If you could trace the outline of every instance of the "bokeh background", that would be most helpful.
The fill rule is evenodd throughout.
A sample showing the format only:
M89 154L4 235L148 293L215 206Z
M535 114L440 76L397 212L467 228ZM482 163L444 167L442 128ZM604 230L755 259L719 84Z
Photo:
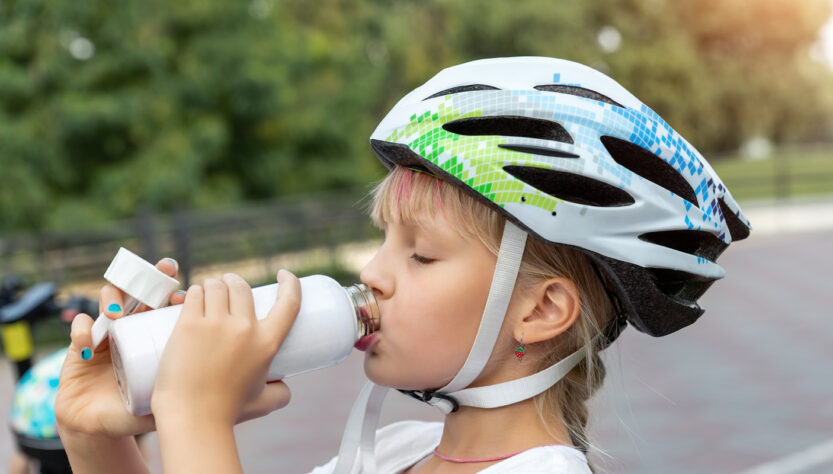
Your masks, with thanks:
M349 284L372 253L380 237L363 215L364 195L385 172L370 150L367 139L376 124L400 97L446 66L479 58L516 55L554 56L582 62L612 76L662 116L708 158L752 220L753 235L721 258L729 276L704 297L704 322L661 341L628 332L611 353L609 382L596 401L597 464L602 472L833 472L833 371L830 367L830 268L833 225L833 6L829 0L489 0L250 0L122 1L4 0L0 10L0 279L16 275L28 286L50 280L60 287L59 299L76 293L96 298L105 268L121 245L151 260L170 255L179 261L184 284L231 270L256 284L272 282L277 268L286 267L299 274L328 273ZM342 367L299 377L292 407L241 427L238 433L246 472L303 472L334 454L349 407L361 384L360 362L353 356ZM68 343L68 326L52 314L32 322L36 358ZM0 361L0 403L7 405L15 386L11 360ZM386 417L437 417L405 400L394 400ZM1 430L0 470L14 449L11 434Z

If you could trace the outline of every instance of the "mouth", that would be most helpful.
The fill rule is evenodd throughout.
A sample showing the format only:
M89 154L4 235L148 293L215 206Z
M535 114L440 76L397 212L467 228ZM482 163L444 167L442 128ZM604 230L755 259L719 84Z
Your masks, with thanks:
M355 344L354 347L358 350L363 352L367 350L375 343L378 338L378 333L373 333L359 339Z

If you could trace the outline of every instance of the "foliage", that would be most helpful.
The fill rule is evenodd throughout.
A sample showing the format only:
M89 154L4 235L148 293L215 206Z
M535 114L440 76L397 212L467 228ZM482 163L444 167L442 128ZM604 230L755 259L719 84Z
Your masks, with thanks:
M363 185L384 173L367 147L367 137L383 114L402 95L445 66L476 58L509 55L547 55L581 61L609 73L651 106L703 151L732 149L751 136L761 135L784 141L831 137L833 86L830 70L809 60L808 49L829 13L828 0L601 0L590 2L527 0L513 2L436 0L253 0L246 2L207 0L109 2L101 0L12 0L0 4L0 232L29 229L70 229L133 215L140 209L168 210L181 206L202 208L301 192ZM611 54L600 50L596 38L601 26L614 26L622 35L621 47Z

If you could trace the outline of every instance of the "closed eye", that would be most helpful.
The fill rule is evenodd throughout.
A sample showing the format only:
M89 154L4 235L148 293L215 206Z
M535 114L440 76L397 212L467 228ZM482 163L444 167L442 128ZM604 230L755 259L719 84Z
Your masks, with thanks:
M416 253L415 253L410 257L419 263L422 264L429 264L435 261L435 259L433 259L421 256Z

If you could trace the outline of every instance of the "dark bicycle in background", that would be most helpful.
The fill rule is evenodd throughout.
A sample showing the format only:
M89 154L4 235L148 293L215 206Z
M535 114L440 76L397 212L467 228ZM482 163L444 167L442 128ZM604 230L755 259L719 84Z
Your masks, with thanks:
M65 452L57 431L54 412L54 403L58 387L58 378L67 350L66 346L33 363L35 345L32 328L40 324L60 324L69 340L69 326L76 314L83 313L94 315L98 314L98 302L81 296L72 296L62 303L57 301L58 289L54 283L39 283L25 290L22 280L12 275L4 278L0 284L0 329L5 355L15 366L16 386L11 408L10 425L18 449L41 474L68 474L72 472ZM25 469L20 472L29 472L28 465Z

